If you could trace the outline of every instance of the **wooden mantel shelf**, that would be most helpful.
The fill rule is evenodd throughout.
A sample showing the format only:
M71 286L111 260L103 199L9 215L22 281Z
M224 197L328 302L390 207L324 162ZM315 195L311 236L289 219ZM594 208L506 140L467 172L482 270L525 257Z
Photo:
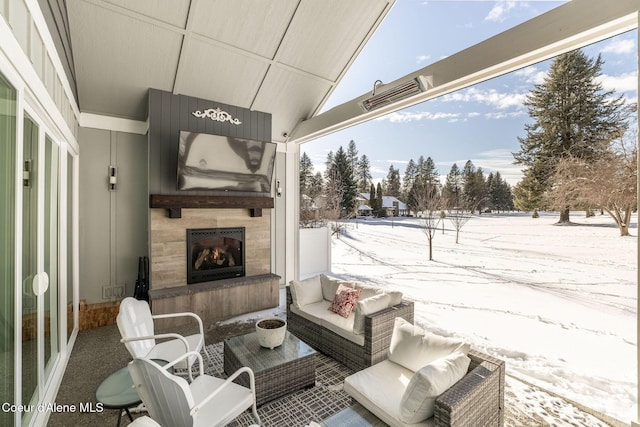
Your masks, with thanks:
M150 195L150 208L163 208L167 209L169 218L181 218L181 208L248 208L250 212L250 217L258 217L262 216L262 209L270 209L274 207L274 201L272 197L267 197L219 196L185 195Z

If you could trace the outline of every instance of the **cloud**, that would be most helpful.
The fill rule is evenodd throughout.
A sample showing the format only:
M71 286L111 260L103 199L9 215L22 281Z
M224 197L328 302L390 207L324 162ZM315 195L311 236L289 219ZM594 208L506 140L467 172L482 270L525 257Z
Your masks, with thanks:
M416 63L419 64L423 63L429 60L432 57L429 55L420 55L416 57Z
M635 52L635 42L630 39L617 39L612 41L604 46L601 51L602 53L625 54L629 54Z
M630 72L615 76L603 74L597 78L602 85L604 90L614 90L617 92L637 92L638 86L638 75L637 71L635 72Z
M545 71L540 71L537 67L533 66L529 66L514 72L515 76L523 77L527 83L534 84L539 84L543 82L548 73Z
M521 93L501 93L494 89L482 90L475 88L471 88L466 90L446 95L441 99L445 102L478 102L498 109L517 108L522 108L527 94Z
M459 118L460 114L456 113L444 113L442 112L434 113L426 111L398 111L386 115L376 120L386 120L392 123L405 123L423 120L453 120Z
M510 10L516 7L516 1L512 0L498 0L494 5L492 9L484 19L485 21L502 22L505 20Z
M485 119L499 119L510 118L519 117L525 115L525 111L519 110L521 111L507 112L492 112L484 114Z

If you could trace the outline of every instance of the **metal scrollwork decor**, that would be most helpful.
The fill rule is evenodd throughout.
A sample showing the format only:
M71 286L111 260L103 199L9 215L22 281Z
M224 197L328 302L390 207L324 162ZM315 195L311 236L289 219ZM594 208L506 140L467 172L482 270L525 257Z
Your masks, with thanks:
M234 118L228 113L219 108L212 108L201 111L199 110L192 112L192 115L199 118L209 118L214 121L225 122L229 122L232 124L239 125L243 123L236 118Z

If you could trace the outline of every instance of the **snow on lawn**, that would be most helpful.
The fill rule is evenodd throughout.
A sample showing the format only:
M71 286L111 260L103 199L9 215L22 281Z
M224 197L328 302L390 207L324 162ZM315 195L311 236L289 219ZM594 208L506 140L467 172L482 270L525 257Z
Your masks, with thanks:
M447 219L434 238L433 261L428 261L428 243L418 218L360 219L349 224L345 233L332 242L332 272L346 277L401 291L415 302L415 322L425 328L442 335L463 337L476 348L505 360L507 365L508 399L521 410L553 424L560 419L572 419L572 415L537 411L535 402L540 396L522 394L529 383L625 422L635 420L637 412L636 320L637 312L637 223L635 216L630 237L622 237L608 215L585 218L584 212L571 212L572 225L556 226L557 214L541 214L541 218L533 219L527 214L485 214L474 217L462 228L459 245L455 243L455 232ZM572 422L583 425L584 420L573 419Z

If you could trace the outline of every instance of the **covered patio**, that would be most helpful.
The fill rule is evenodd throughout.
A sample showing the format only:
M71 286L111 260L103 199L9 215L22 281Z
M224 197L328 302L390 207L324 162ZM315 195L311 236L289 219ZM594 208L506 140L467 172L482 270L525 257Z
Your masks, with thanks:
M123 366L129 358L113 324L121 297L134 294L141 256L149 256L149 290L154 312L197 311L207 323L207 345L252 329L253 322L219 323L238 317L271 313L284 317L283 286L301 277L301 242L298 224L300 201L298 173L301 145L333 132L412 106L636 28L640 11L640 0L573 0L516 27L431 64L326 111L321 110L363 48L393 7L395 0L355 0L217 1L195 0L132 2L116 0L0 0L0 82L6 95L6 137L14 144L3 153L9 185L0 194L8 206L0 217L7 240L2 250L5 289L0 336L7 355L1 362L8 379L1 399L20 404L88 400L101 376ZM177 135L184 130L267 141L277 144L270 190L251 194L232 190L197 190L186 195L175 186ZM187 286L184 256L184 231L194 227L243 227L253 243L246 256L246 278L223 287ZM45 412L0 414L0 423L11 425L110 424L113 411L91 414L52 414ZM31 158L26 141L32 131L42 160L60 157L47 171L57 177L47 190L59 198L44 213L40 206L51 202L49 196L26 193ZM505 408L510 425L528 425L515 408ZM324 420L345 408L331 405L326 394L327 412L304 422ZM23 213L30 200L32 217ZM42 176L37 184L46 189L47 182ZM197 288L201 299L190 297Z

